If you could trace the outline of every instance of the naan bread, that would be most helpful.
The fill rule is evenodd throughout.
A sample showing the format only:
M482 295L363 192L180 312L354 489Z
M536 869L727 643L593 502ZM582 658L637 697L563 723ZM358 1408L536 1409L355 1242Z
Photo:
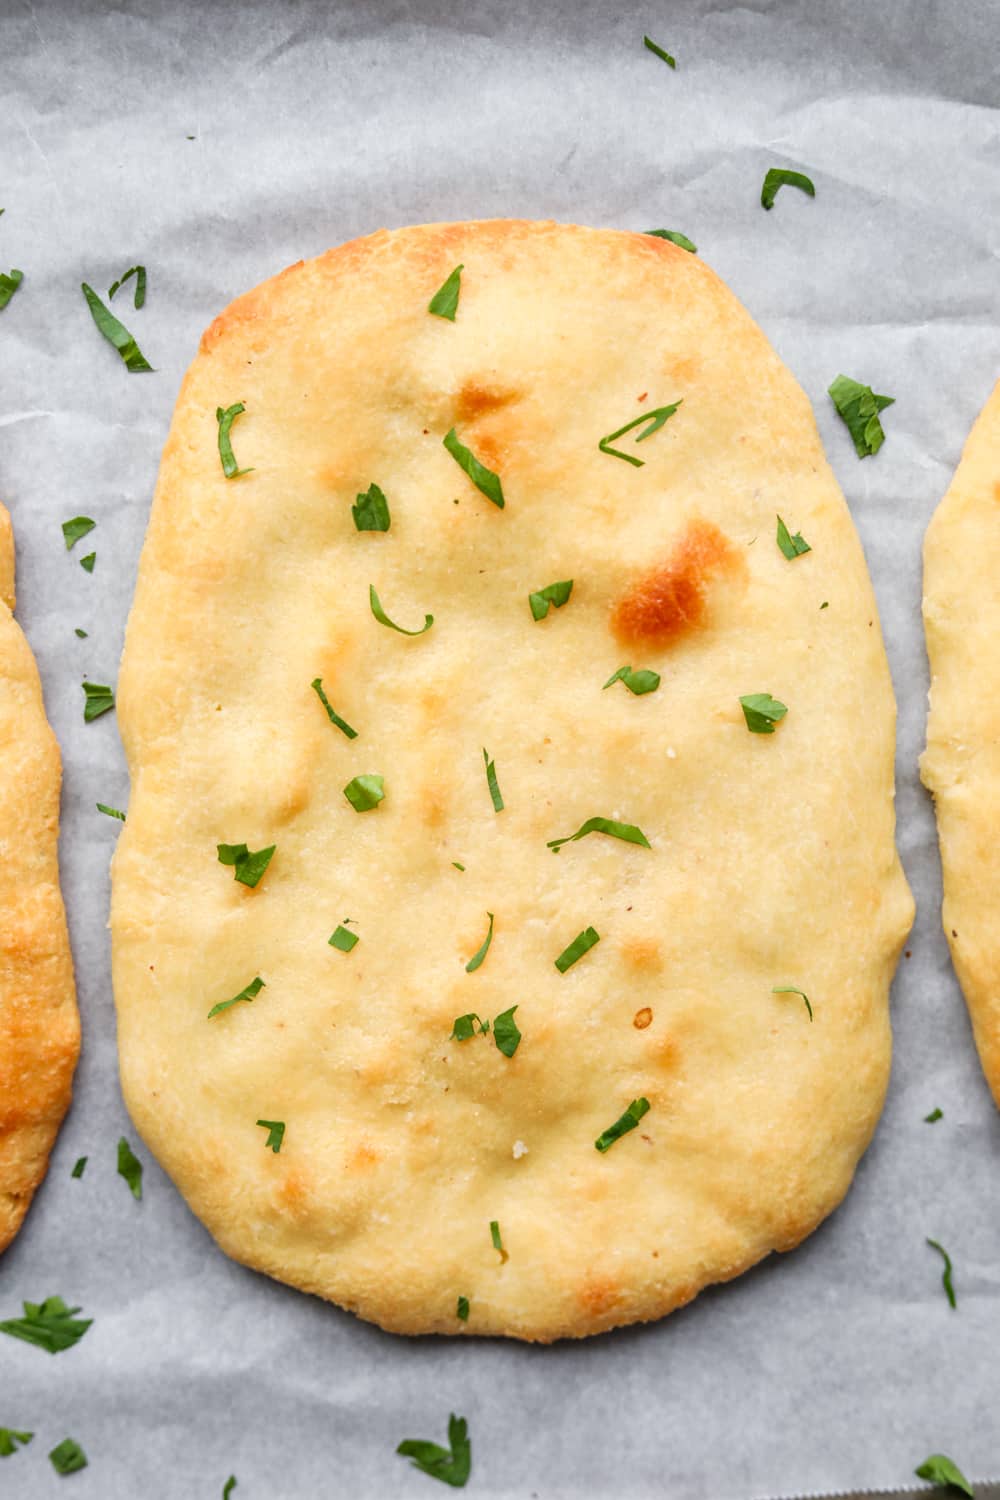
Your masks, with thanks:
M950 486L929 526L924 545L924 617L931 674L930 708L927 743L921 762L922 777L935 799L944 878L943 920L955 967L966 998L982 1066L996 1102L1000 1106L1000 716L1000 388L998 384L977 420Z
M647 235L514 221L384 231L286 271L233 303L210 328L183 385L162 464L120 675L119 715L134 786L115 861L112 927L123 1088L141 1134L228 1254L399 1332L498 1333L544 1341L657 1317L808 1234L841 1200L880 1112L889 1064L888 983L913 910L893 844L894 706L870 583L850 517L821 451L808 401L743 309L695 255ZM494 1020L514 1006L522 1042L509 1058L488 1034L450 1040L457 1016ZM248 889L217 856L218 843L277 849L258 886ZM443 443L451 431L503 483L503 510L477 489ZM774 734L749 733L738 699L760 691L789 706ZM554 851L546 846L595 816L639 826L651 848L596 832ZM388 533L356 530L351 505L374 482L392 511ZM675 401L684 404L653 434L636 428L610 445L643 465L598 450L599 439ZM245 403L230 432L241 477L222 476L216 412ZM365 774L384 777L384 801L359 814L343 789ZM428 314L431 295L463 264L456 321ZM594 1140L639 1098L650 1110L604 1154ZM608 679L621 665L662 674L659 690L639 695ZM527 596L572 578L570 600L535 621ZM789 562L774 543L777 511L813 550ZM601 941L563 974L553 961L589 926ZM421 635L410 639L379 624L368 604L372 584L388 617ZM209 1009L260 979L257 996L208 1019ZM356 740L332 724L310 683L316 679ZM349 954L327 944L339 924L361 939ZM277 1154L260 1120L286 1124ZM494 812L484 748L505 806ZM493 913L487 957L468 973Z
M46 719L37 669L30 649L11 612L14 607L14 546L9 514L0 505L0 831L0 1147L0 1252L12 1241L47 1170L49 1154L71 1098L73 1074L79 1050L79 1025L72 965L57 863L61 766L58 746Z

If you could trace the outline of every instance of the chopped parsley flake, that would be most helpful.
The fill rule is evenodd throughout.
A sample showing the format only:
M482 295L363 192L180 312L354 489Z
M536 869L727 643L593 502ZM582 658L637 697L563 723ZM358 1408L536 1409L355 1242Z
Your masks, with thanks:
M237 1482L236 1477L231 1475L227 1480L224 1486L222 1494L222 1500L229 1500L233 1490L237 1487Z
M125 822L126 820L126 813L107 805L99 803L95 803L98 811L112 818Z
M599 934L592 926L580 932L577 936L554 961L556 967L560 973L564 973L601 940Z
M75 633L77 637L83 639L88 637L88 632L80 627L75 627Z
M265 1149L270 1148L275 1155L280 1152L286 1127L285 1122L258 1119L255 1125L267 1129L269 1133L265 1142Z
M222 865L234 867L234 877L236 881L250 888L255 888L265 873L276 850L276 846L272 845L258 851L250 851L245 843L237 844L219 843L217 847L218 860Z
M495 762L489 758L488 753L484 747L483 754L488 787L495 812L498 812L504 809L504 801L498 785Z
M358 738L358 732L336 713L332 707L323 689L322 679L318 677L312 681L311 686L318 696L331 722L345 734L348 739Z
M974 1500L974 1490L959 1467L945 1454L932 1454L914 1471L916 1476L940 1486L950 1486Z
M660 228L643 231L648 235L668 240L690 253L697 253L697 246L685 235L678 231Z
M23 1302L24 1317L0 1321L0 1331L55 1354L73 1346L82 1338L94 1320L80 1320L74 1316L82 1309L68 1307L60 1296L50 1296L40 1304Z
M379 623L397 632L410 637L420 636L432 627L434 620L434 616L426 613L424 624L419 630L409 630L396 624L387 616L382 607L374 585L370 585L370 606L372 614Z
M83 1156L78 1158L72 1170L71 1177L75 1179L79 1179L83 1177L88 1160L88 1156Z
M142 1182L143 1168L141 1163L132 1151L127 1139L123 1136L119 1139L117 1151L117 1172L126 1182L134 1198L139 1202L142 1198Z
M218 407L215 412L218 425L218 447L224 476L228 479L253 472L252 468L242 469L238 466L232 446L231 431L234 421L247 410L242 400L225 409Z
M618 681L622 681L628 690L635 695L643 695L654 691L660 686L661 680L660 675L654 671L647 669L633 671L630 664L619 668L608 680L603 686L605 690Z
M809 552L811 548L800 533L791 534L779 514L777 520L776 542L783 555L790 560Z
M667 421L678 409L683 401L679 400L675 403L645 412L600 440L598 445L600 452L617 457L636 467L644 466L643 460L614 448L610 445L632 430L640 426L644 429L637 436L634 442L638 443L653 435L663 427Z
M876 454L884 443L885 435L878 415L894 402L895 398L876 394L871 388L841 374L837 376L828 389L836 409L848 428L859 459Z
M137 311L144 306L147 286L147 275L145 266L137 265L126 271L121 278L115 281L109 289L108 295L109 301L113 299L119 289L134 276L136 280L134 292L134 306Z
M459 1295L457 1299L456 1316L459 1320L467 1321L469 1317L470 1307L469 1299L465 1296Z
M776 195L780 188L785 185L796 187L811 197L815 197L815 185L805 174L790 169L771 168L766 173L763 181L760 201L765 210L769 210L773 207Z
M505 503L500 477L482 464L469 449L458 440L454 426L443 440L444 446L482 494L500 509L504 508Z
M387 532L390 528L391 519L387 499L378 485L372 482L367 491L357 495L356 501L352 506L352 514L357 531Z
M648 1099L641 1097L632 1101L623 1114L596 1139L595 1146L600 1153L606 1152L614 1142L637 1127L639 1120L649 1111L650 1105Z
M113 315L90 286L82 282L81 287L95 324L103 336L118 352L129 373L149 372L153 369L141 352L136 341L125 326Z
M208 1013L209 1019L227 1010L241 1002L251 1003L266 984L258 975L247 986L231 999L216 1003Z
M52 1449L48 1456L56 1472L61 1475L66 1475L86 1468L88 1462L83 1449L74 1439L67 1437Z
M662 60L672 69L676 69L676 59L648 37L644 35L643 40L644 46Z
M333 934L328 940L329 945L344 953L350 953L360 940L359 935L351 932L342 925L338 925Z
M747 728L753 733L773 735L775 724L781 721L788 711L787 706L764 692L741 696L739 700L742 708Z
M449 1419L448 1438L450 1447L446 1449L432 1442L424 1440L405 1440L398 1445L396 1452L411 1459L413 1467L453 1487L460 1488L465 1486L471 1470L471 1444L467 1434L467 1421L452 1414Z
M92 519L81 515L62 523L62 528L66 549L71 550L75 543L94 529L97 523Z
M476 1013L468 1013L455 1019L452 1032L449 1040L465 1041L472 1038L476 1034L477 1028L480 1035L487 1035L490 1031L490 1020L482 1021Z
M811 1004L807 995L802 989L794 986L776 986L772 988L772 993L777 994L793 994L799 996L804 1002L811 1022L814 1018Z
M85 680L82 685L85 695L84 720L89 723L115 707L115 700L114 693L110 686L91 683Z
M496 1046L506 1057L513 1058L521 1039L521 1034L514 1020L514 1013L519 1006L516 1005L496 1016L493 1022L493 1035Z
M566 843L577 841L593 832L597 832L648 848L652 847L642 832L637 826L598 816L587 819L573 835L547 842L547 847L556 852Z
M942 1284L949 1303L952 1309L956 1309L957 1303L952 1280L953 1269L951 1260L947 1252L941 1244L935 1240L928 1238L925 1242L942 1257L944 1268L942 1276Z
M16 1445L26 1446L32 1440L34 1433L26 1431L22 1431L0 1427L0 1458L11 1456L15 1453Z
M24 279L23 272L17 269L12 269L9 274L0 272L0 310L6 308L21 285Z
M935 1107L924 1119L924 1123L935 1123L943 1117L943 1112L939 1107Z
M573 586L573 579L554 583L529 594L529 604L534 621L540 621L548 616L550 605L560 609L569 600Z
M498 1220L490 1221L490 1232L492 1245L498 1252L501 1256L503 1263L508 1259L508 1255L503 1246Z
M93 573L96 561L96 552L91 552L80 559L80 564L83 569L89 573Z
M466 965L466 972L471 973L480 968L484 961L490 947L493 938L494 918L493 913L487 912L489 923L487 934L482 944L473 957Z
M461 275L464 265L459 264L449 275L429 303L428 312L433 315L454 322L458 306L460 293Z
M384 777L376 774L364 774L354 777L344 788L344 795L358 813L376 808L384 798Z

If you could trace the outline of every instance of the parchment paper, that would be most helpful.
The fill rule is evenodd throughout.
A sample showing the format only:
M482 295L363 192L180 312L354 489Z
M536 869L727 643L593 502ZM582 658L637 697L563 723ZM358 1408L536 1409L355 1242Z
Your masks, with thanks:
M988 1097L939 924L939 871L931 807L917 780L928 679L919 616L921 535L1000 366L997 331L1000 224L997 5L977 3L602 3L598 0L187 3L0 0L0 264L25 271L24 286L0 317L0 493L13 513L19 556L19 616L36 653L65 764L62 866L85 1028L75 1102L25 1230L0 1263L0 1317L56 1291L96 1320L81 1344L58 1357L0 1338L0 1424L35 1430L34 1445L0 1464L2 1495L216 1500L233 1472L239 1500L443 1495L393 1452L403 1436L443 1439L449 1410L469 1418L475 1466L467 1493L516 1499L614 1496L725 1500L908 1482L915 1464L938 1448L984 1480L1000 1469L1000 1120ZM899 702L899 840L920 913L894 992L895 1066L886 1115L844 1207L806 1244L657 1325L543 1350L490 1341L400 1340L234 1265L220 1253L139 1143L119 1098L107 934L108 862L119 829L94 802L127 807L128 785L113 715L85 726L81 678L113 683L157 462L181 375L207 322L234 296L294 260L383 225L503 214L685 232L746 303L810 394L874 573ZM91 323L78 283L107 286L137 260L150 268L146 309L115 301L157 373L130 376ZM882 453L861 463L824 392L840 370L893 396ZM770 214L757 201L769 165L801 167L816 180L816 201L785 188ZM145 1160L145 1200L136 1205L114 1167L121 1132ZM90 1468L60 1480L44 1456L67 1433L84 1444ZM955 1264L958 1311L948 1308L928 1234L948 1246ZM92 535L67 554L59 523L81 511L99 521ZM642 47L644 31L677 56L675 73ZM83 1180L69 1178L80 1154L91 1158ZM78 563L96 548L93 577Z

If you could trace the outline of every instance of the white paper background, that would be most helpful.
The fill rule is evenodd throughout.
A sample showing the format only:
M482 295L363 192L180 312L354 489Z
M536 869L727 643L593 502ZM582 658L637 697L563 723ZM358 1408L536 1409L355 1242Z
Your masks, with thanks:
M470 1494L510 1497L666 1496L710 1500L905 1483L916 1461L941 1448L983 1479L1000 1468L1000 1122L983 1083L938 921L939 875L931 808L915 777L925 715L926 665L919 622L921 534L1000 365L997 335L1000 226L999 10L995 4L601 3L186 3L0 0L0 266L23 268L25 284L0 319L0 492L13 513L19 552L19 617L36 652L65 763L63 874L85 1028L75 1103L24 1231L0 1264L0 1317L56 1291L96 1318L84 1341L59 1357L0 1339L0 1424L36 1430L34 1446L0 1464L0 1495L51 1496L216 1500L230 1471L240 1479L234 1500L443 1495L392 1451L402 1436L443 1437L449 1409L469 1417L475 1452ZM220 1254L146 1153L145 1200L137 1206L115 1173L115 1140L131 1130L118 1093L106 918L108 861L118 830L93 804L127 805L128 787L113 715L85 727L81 677L113 682L157 462L180 377L204 326L233 296L295 260L386 224L508 215L684 230L753 312L810 394L874 573L900 706L900 845L920 911L894 994L896 1061L885 1119L845 1206L809 1243L658 1325L546 1350L488 1341L400 1340L237 1267ZM146 310L115 303L158 373L131 377L94 330L78 287L85 278L101 291L137 260L150 268ZM895 396L882 453L860 464L824 392L840 370ZM816 180L816 201L786 188L768 215L757 200L766 167L801 166ZM58 1480L44 1453L69 1432L86 1447L90 1469ZM948 1309L927 1234L952 1250L960 1307ZM99 529L67 555L59 522L82 511ZM641 47L646 30L678 57L674 73ZM93 546L99 557L91 578L77 560ZM91 1157L82 1182L68 1175L82 1153Z

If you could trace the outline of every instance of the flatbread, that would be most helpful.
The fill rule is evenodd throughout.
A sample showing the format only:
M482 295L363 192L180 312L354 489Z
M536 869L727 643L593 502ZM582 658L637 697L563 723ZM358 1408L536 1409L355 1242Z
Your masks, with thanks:
M1000 849L1000 617L1000 387L998 383L975 424L951 484L928 528L924 549L924 618L931 675L927 745L921 760L922 781L934 793L944 877L943 924L970 1015L981 1062L994 1097L1000 1108Z
M57 853L61 764L58 746L46 719L38 673L31 650L14 618L14 546L9 514L0 506L0 737L0 1107L0 1253L12 1241L47 1170L49 1154L71 1098L73 1074L79 1050L79 1024L71 956L59 880Z
M183 385L161 468L119 680L119 718L133 779L129 816L114 859L112 932L123 1088L140 1133L228 1254L399 1332L486 1333L547 1341L659 1316L808 1234L841 1200L880 1113L889 1063L888 985L913 909L893 844L894 706L870 583L848 511L822 453L808 401L745 312L698 257L644 234L502 220L384 231L293 267L234 302L209 329ZM488 1034L450 1040L455 1019L472 1012L492 1023L515 1005L522 1042L509 1058ZM218 843L277 849L259 885L247 889L217 857ZM451 431L503 483L503 510L474 485L443 442ZM773 734L749 733L739 698L766 691L789 707ZM351 504L375 482L391 507L389 532L357 531ZM638 826L650 848L596 831L555 851L546 846L596 816ZM428 302L456 265L464 265L456 321L428 314ZM384 777L384 801L359 814L343 790L359 774ZM216 413L243 402L230 432L240 477L222 476ZM662 674L660 688L640 695L605 681L622 665ZM640 1098L650 1110L604 1153L594 1140ZM528 595L572 578L571 598L536 621ZM778 511L813 549L789 562L774 542ZM599 439L680 400L656 432L634 429L600 452ZM563 973L553 962L589 926L601 941ZM370 608L370 584L388 618L422 635L410 639L380 624ZM315 678L357 739L333 725L311 685ZM208 1020L208 1011L260 978L265 987ZM338 924L360 938L349 954L327 944ZM286 1125L276 1154L262 1120ZM505 806L494 811L484 748Z

